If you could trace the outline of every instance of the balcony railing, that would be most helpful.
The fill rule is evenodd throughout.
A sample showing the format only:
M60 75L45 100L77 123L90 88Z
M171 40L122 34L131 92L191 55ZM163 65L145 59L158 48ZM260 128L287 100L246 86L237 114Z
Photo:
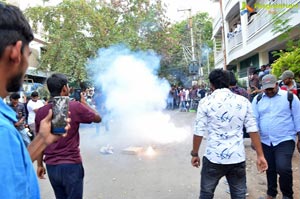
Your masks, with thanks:
M295 18L298 18L300 10L299 8L300 4L300 0L256 0L254 4L252 5L257 13L251 22L246 25L242 24L245 29L240 32L235 34L229 38L227 38L226 47L226 62L230 63L234 60L250 52L273 39L277 36L272 33L274 19L278 17L283 20L288 18L293 19L289 22L291 22L292 27L299 24ZM230 9L231 5L233 6L236 0L228 0L223 2L223 7ZM215 64L220 62L224 59L222 55L219 50L215 54ZM247 42L243 44L243 40ZM215 19L215 25L217 21ZM240 74L243 76L245 74ZM216 26L213 27L216 28ZM240 72L243 73L243 71Z
M223 60L224 57L222 49L221 51L216 52L214 56L215 56L215 63L218 63Z
M219 32L217 31L220 31L222 24L221 25L222 21L220 13L215 17L213 24L213 35L215 35Z
M268 0L260 0L262 1L257 1L254 5L254 7L257 13L253 20L248 25L248 34L247 38L248 40L252 37L262 29L269 24L273 22L272 21L273 16L279 15L285 12L290 9L295 9L295 11L299 11L299 5L295 8L291 8L294 4L299 3L299 0L276 0L272 1Z
M242 36L242 32L236 32L238 33L233 33L233 37L232 37L228 39L228 47L229 51L230 51L236 47L242 44L243 38Z
M230 4L232 0L227 0L225 6L225 10L229 8L228 7Z

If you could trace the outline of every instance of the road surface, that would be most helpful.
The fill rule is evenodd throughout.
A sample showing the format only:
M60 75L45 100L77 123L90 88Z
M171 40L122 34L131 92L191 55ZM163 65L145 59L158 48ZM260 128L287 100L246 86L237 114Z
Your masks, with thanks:
M96 135L95 130L95 126L89 125L81 128L81 148L85 171L84 190L84 199L194 199L199 198L200 170L191 166L190 162L191 158L189 154L192 146L192 128L196 113L177 112L178 110L164 112L170 115L172 120L176 126L183 127L190 132L188 138L181 142L162 144L147 142L136 144L128 143L125 137L118 133L103 133ZM255 162L255 153L250 146L250 140L246 138L245 143L247 158L247 183L249 195L247 198L252 199L256 199L264 195L266 188L266 179L265 174L259 174L256 169ZM293 160L294 180L294 198L300 198L299 191L299 153L295 151ZM42 199L51 199L55 198L48 179L46 175L47 180L40 180L41 195ZM215 199L229 199L230 195L226 192L227 186L222 178L215 192ZM100 149L108 145L113 147L113 154L104 154L100 152ZM145 152L148 146L152 146L156 155L151 156L147 156ZM141 147L131 153L125 153L123 150L129 147ZM200 155L204 150L204 145L202 145ZM140 149L144 149L139 153L134 153Z

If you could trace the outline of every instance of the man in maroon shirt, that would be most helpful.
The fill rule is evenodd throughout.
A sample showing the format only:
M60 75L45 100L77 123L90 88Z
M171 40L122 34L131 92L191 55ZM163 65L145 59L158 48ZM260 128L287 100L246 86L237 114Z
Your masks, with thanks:
M38 160L37 174L40 179L44 179L44 175L46 171L43 165L43 154L50 182L55 193L56 199L79 199L83 197L83 185L84 171L79 146L79 129L80 123L89 123L94 122L99 123L101 119L100 115L94 110L88 106L83 95L81 95L81 101L69 101L69 110L71 113L71 127L66 136L58 141L48 146ZM67 77L62 74L52 74L47 80L47 86L50 93L51 97L60 96L69 96L69 90ZM35 120L37 130L39 129L41 120L47 115L48 111L52 106L51 98L48 104L38 110Z

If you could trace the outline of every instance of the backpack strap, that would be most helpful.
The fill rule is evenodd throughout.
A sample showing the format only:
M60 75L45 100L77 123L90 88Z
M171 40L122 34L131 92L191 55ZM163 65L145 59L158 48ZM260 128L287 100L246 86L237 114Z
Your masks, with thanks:
M263 93L259 93L256 99L256 101L257 99L256 104L261 100Z
M284 84L282 80L278 83L279 88L280 86L281 88Z
M290 111L292 109L292 105L293 97L294 97L292 92L288 91L287 98L287 99L289 102ZM263 93L262 93L258 94L258 95L256 99L256 101L257 99L256 104L261 100L262 96Z
M288 92L287 98L289 102L289 106L291 110L292 108L293 94L293 93L289 91Z

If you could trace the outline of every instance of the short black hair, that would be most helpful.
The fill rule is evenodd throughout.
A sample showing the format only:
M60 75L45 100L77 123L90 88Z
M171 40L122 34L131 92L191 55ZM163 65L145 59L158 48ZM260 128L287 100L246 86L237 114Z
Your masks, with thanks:
M235 75L232 71L229 71L229 86L234 86L238 83L237 82Z
M23 14L18 7L0 2L0 57L1 57L6 47L15 43L20 40L23 42L22 49L32 41L34 37L32 30L28 22Z
M38 97L39 95L40 94L36 91L34 91L31 93L31 97Z
M18 93L13 93L10 95L10 99L15 99L13 100L20 99L20 94Z
M54 73L56 74L52 74L47 80L47 86L50 93L51 97L58 96L60 96L60 94L62 90L63 87L68 84L68 80L66 76L64 74L58 73Z
M209 79L210 83L214 86L215 89L228 88L229 88L229 75L228 71L221 69L214 69L209 75Z

